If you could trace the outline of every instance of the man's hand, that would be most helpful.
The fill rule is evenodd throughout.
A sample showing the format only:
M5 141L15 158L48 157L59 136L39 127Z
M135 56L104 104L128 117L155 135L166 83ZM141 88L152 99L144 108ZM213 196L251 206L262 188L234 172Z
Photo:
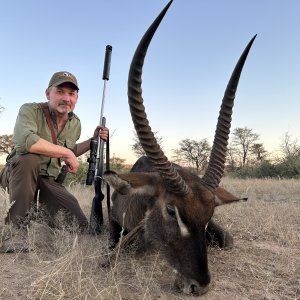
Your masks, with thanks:
M68 149L69 150L66 156L63 157L63 159L67 167L67 171L74 174L77 173L79 167L79 163L75 155L72 151Z
M91 139L86 140L86 141L76 144L76 146L74 150L75 154L77 157L85 153L89 150L90 150L90 145ZM98 140L98 137L100 131L100 138L105 141L107 141L109 133L109 132L108 128L98 125L94 131L94 133L92 139L94 139Z
M65 147L51 143L41 138L38 141L29 148L28 152L43 155L48 157L57 158L62 158L65 162L67 166L67 171L71 173L76 173L78 169L79 165L79 163L74 153L69 149Z
M100 138L105 141L107 141L109 132L108 128L100 126L101 125L98 125L95 130L94 132L93 139L98 139L99 131L100 133Z

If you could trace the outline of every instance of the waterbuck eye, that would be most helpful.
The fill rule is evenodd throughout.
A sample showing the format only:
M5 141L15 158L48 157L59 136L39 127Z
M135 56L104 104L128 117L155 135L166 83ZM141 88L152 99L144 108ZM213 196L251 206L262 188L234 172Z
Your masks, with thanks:
M173 206L169 205L167 205L166 210L167 208L167 212L169 215L170 216L173 218L177 217L176 216L175 210Z

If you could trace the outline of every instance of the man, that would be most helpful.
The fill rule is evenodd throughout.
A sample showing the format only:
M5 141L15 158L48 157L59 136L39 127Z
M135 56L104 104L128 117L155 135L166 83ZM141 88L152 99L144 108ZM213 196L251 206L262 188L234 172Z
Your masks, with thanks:
M77 102L79 89L76 77L68 72L62 71L54 73L45 92L48 100L47 104L31 103L25 103L19 110L14 130L14 149L8 157L6 167L0 172L0 183L3 188L8 190L12 204L4 222L11 223L18 228L25 227L28 220L28 214L32 203L37 201L37 196L40 203L44 205L49 215L49 224L53 225L55 214L61 209L67 212L72 216L76 218L81 229L85 229L89 222L80 207L76 198L66 190L64 186L54 180L58 176L62 160L65 164L69 173L76 173L79 166L77 157L88 151L90 147L90 139L80 143L76 144L81 132L81 124L79 119L73 112ZM108 136L108 129L97 126L92 137L97 138L99 133L102 140L106 141ZM12 252L15 248L11 245L6 247L5 242L0 249L0 252Z

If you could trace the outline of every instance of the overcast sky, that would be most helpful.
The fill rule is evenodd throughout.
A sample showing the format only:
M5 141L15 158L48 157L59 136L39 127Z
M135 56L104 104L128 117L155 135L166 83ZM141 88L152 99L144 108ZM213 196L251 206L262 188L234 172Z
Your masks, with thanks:
M257 33L256 38L245 65L237 92L233 116L232 129L246 126L259 135L267 150L276 152L285 133L289 132L293 138L299 138L300 84L300 0L253 0L249 1L231 0L202 1L198 0L174 0L151 43L144 65L143 80L143 96L151 128L164 138L163 147L167 156L172 157L172 149L178 148L179 141L185 138L199 140L205 138L212 142L222 97L229 78L236 62L249 40ZM110 79L107 83L105 107L104 111L108 126L113 134L111 141L111 154L126 159L126 163L132 163L135 159L130 146L133 142L133 127L127 101L127 77L132 56L142 35L168 1L164 0L111 0L107 1L95 0L80 1L76 0L53 1L23 0L0 1L0 46L0 104L6 108L0 117L0 134L12 134L15 120L19 107L26 102L45 102L45 89L53 73L62 69L73 73L77 76L80 89L78 102L75 111L82 121L82 140L91 136L95 126L99 123L103 84L102 76L105 48L108 43L113 46Z

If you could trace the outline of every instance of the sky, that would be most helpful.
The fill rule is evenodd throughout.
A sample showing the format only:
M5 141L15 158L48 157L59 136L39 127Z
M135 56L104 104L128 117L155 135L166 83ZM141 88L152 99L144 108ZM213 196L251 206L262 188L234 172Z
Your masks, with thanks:
M236 97L231 128L248 127L258 134L266 150L273 153L277 151L285 133L289 133L295 139L299 138L300 120L299 116L300 106L300 0L253 0L249 1L233 0L174 0L158 29L148 49L143 71L142 84L144 103L151 127L164 140L162 146L169 159L183 138L198 140L205 138L212 144L220 106L228 80L241 53L251 38L257 34L242 73ZM57 71L68 71L76 75L80 89L75 112L81 119L82 127L81 141L89 138L100 121L100 110L104 83L102 77L105 49L108 44L113 47L111 60L110 79L106 83L104 114L112 136L110 142L111 155L126 159L126 163L133 163L136 158L132 151L134 129L129 111L127 93L127 81L129 68L133 54L143 34L168 1L164 0L85 0L53 0L49 1L29 0L0 0L0 103L5 109L0 116L0 134L12 134L19 107L25 102L46 102L45 90L53 73Z

